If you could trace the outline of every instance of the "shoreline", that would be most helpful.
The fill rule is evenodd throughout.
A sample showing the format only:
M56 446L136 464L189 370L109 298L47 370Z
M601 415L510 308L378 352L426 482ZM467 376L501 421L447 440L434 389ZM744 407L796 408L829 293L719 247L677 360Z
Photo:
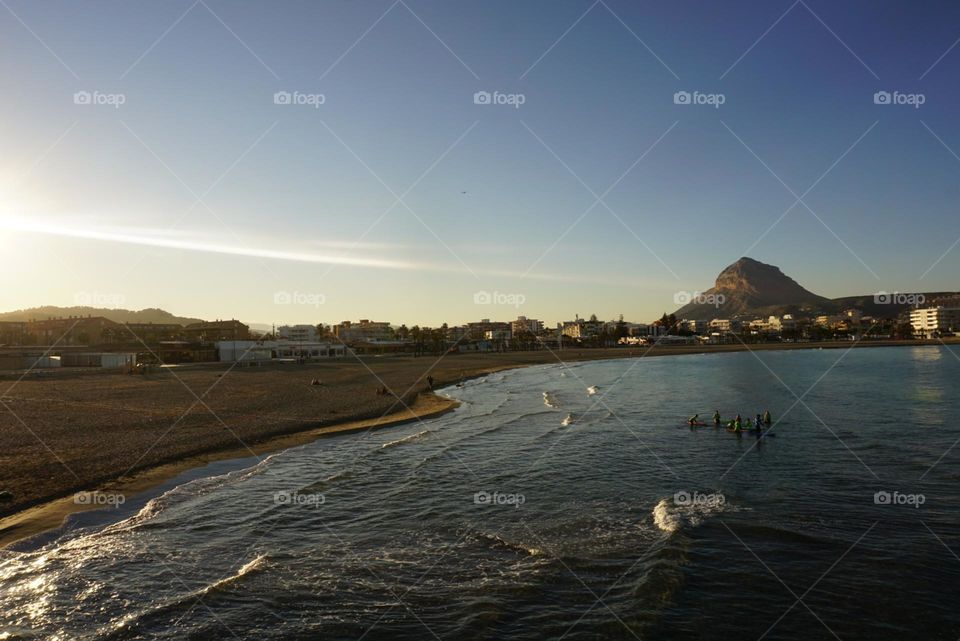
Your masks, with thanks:
M411 406L373 418L349 418L327 425L295 429L289 432L265 436L262 440L251 442L249 449L235 445L194 454L138 470L110 481L92 484L86 491L102 491L122 494L126 496L140 494L171 480L186 472L217 461L247 458L253 454L260 456L307 444L328 436L386 428L437 417L457 409L459 401L441 397L430 391L425 390L417 393ZM797 349L841 349L879 347L941 346L960 343L957 339L947 342L934 340L797 343L780 343L665 346L661 347L571 348L556 352L510 352L493 355L503 358L520 355L515 361L461 369L463 380L482 377L496 372L533 366L600 360L623 360L661 356L758 351L787 351ZM43 500L0 518L0 550L13 543L60 527L68 515L103 507L76 504L73 497L79 492L72 490L63 495ZM437 381L436 387L452 386L453 380ZM472 355L452 355L452 359L476 358Z
M411 406L378 418L346 421L342 423L274 436L247 448L237 447L186 457L181 460L138 471L130 475L88 490L114 493L130 497L146 492L189 471L219 461L251 458L251 449L256 456L262 456L311 443L324 437L387 428L438 417L456 409L461 403L432 393L420 394ZM74 503L75 492L25 509L0 519L0 549L18 541L59 528L69 515L105 507Z

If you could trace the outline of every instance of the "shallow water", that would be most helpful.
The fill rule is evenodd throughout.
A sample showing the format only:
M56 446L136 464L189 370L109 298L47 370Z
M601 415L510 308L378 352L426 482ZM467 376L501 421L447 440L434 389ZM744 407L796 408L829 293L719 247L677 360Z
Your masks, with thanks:
M369 433L329 438L262 459L214 464L118 509L76 515L64 530L0 551L0 639L447 639L757 639L957 639L960 633L955 597L960 587L959 448L957 422L960 355L938 347L696 355L538 367L493 375L445 392L464 401L460 410L437 419ZM775 439L733 434L712 428L688 429L682 421L693 412L752 415L770 408Z

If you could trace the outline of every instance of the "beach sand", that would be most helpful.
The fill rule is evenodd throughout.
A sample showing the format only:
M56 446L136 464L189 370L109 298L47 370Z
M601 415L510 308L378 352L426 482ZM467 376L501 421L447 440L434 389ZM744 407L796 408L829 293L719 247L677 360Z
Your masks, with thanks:
M437 387L491 372L537 364L692 353L740 351L743 345L677 346L658 348L565 349L560 352L515 352L413 357L350 357L308 365L282 364L232 368L224 363L156 370L148 375L131 375L92 369L8 373L0 378L0 491L10 491L12 499L0 504L0 546L59 525L66 514L89 508L73 502L73 493L96 489L132 495L213 460L260 455L312 441L327 434L370 429L427 418L452 409L455 403L430 393L425 378L432 376ZM851 343L750 345L750 349L849 348ZM865 346L905 344L890 341L859 344ZM376 393L381 386L387 386L396 396ZM309 384L319 378L321 385Z

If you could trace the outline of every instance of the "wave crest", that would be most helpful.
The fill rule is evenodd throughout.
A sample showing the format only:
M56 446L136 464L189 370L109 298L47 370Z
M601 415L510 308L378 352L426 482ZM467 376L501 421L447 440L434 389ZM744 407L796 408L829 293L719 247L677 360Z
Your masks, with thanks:
M689 504L678 504L674 497L661 499L651 513L655 525L662 531L671 534L686 528L697 527L714 514L723 512L725 508L725 501L713 501L693 502Z
M381 445L381 449L392 447L412 441L420 439L430 433L430 430L422 430L422 431L396 440L385 443Z

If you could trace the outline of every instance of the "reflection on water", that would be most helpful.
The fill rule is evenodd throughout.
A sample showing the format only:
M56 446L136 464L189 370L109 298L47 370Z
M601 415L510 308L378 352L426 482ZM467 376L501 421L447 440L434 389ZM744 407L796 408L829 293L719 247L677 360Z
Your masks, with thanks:
M945 368L941 361L949 350L949 348L925 347L910 348L910 359L913 366L910 376L901 382L912 387L911 403L909 407L911 420L915 424L937 426L945 424L949 417L946 410L948 406L943 405L944 397L947 392L947 381L943 375Z
M186 638L323 639L492 639L609 639L824 638L958 638L960 617L944 590L960 583L960 564L946 548L960 549L956 454L943 455L960 436L956 423L959 362L939 348L855 349L842 357L839 350L699 355L533 368L490 376L449 392L465 401L459 411L426 423L333 438L228 468L222 463L116 512L79 514L59 535L15 546L0 556L0 639L181 639ZM709 416L718 407L724 417L772 410L775 438L685 426L687 415ZM922 507L876 502L877 492L925 495ZM785 584L800 595L813 584L800 609Z

